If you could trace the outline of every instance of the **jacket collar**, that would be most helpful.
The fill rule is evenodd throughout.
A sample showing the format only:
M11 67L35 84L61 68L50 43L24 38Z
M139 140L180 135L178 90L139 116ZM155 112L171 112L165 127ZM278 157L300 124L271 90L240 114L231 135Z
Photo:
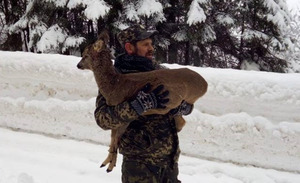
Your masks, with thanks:
M118 56L115 60L114 67L120 72L125 74L126 73L143 72L155 70L155 65L153 61L145 57L140 56L136 55L130 55L125 53Z

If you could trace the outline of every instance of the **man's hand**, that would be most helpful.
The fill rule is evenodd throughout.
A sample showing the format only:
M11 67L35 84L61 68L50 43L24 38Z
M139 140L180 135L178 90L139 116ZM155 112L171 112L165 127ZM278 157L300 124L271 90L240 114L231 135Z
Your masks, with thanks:
M169 91L165 91L162 93L160 92L162 92L164 88L164 85L160 85L151 92L151 87L150 83L148 83L138 93L135 99L130 102L131 105L136 112L140 115L150 109L155 109L159 108L163 109L167 106L164 105L170 100L166 97L169 95Z
M175 116L180 115L187 115L191 113L193 109L193 104L190 104L185 101L182 101L182 102L179 106L174 109L171 110L170 113Z

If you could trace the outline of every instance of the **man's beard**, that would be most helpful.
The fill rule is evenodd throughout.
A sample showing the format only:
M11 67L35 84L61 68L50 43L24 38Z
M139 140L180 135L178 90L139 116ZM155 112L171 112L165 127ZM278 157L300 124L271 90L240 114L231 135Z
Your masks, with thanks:
M154 55L153 51L148 51L150 52L147 52L145 56L150 59L151 57L151 61L153 59L153 55Z
M145 57L151 60L153 60L154 51L149 51L142 57ZM133 53L133 55L140 56L142 55L138 55L138 52L139 50L136 46Z

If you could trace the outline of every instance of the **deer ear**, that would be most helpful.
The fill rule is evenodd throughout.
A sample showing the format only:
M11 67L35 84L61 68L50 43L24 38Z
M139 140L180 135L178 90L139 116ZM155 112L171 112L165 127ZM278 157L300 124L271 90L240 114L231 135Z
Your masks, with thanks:
M107 30L103 30L103 32L102 30L98 37L98 40L103 40L105 44L108 44L109 42L109 34Z
M97 40L93 45L93 49L97 52L100 52L103 48L103 40L99 39L101 40Z

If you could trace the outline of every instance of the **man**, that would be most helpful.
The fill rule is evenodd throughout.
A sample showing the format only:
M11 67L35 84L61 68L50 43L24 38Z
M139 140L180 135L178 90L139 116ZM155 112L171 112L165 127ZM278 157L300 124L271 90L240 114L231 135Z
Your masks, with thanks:
M179 115L186 115L192 113L193 105L183 102L178 108L171 110L167 115L154 115L142 116L141 114L149 109L158 108L164 108L168 101L168 91L163 91L163 86L159 86L153 90L148 83L133 99L124 102L116 106L108 106L103 96L99 93L96 102L95 118L99 126L104 129L114 129L125 124L130 124L119 141L119 152L123 154L122 173L122 183L174 183L181 182L177 179L178 173L178 160L180 152L178 138L174 120L174 116ZM161 69L161 66L153 61L154 48L152 44L152 38L156 32L145 30L141 25L135 25L124 30L116 36L126 52L115 59L115 68L121 73L145 72L157 69Z

